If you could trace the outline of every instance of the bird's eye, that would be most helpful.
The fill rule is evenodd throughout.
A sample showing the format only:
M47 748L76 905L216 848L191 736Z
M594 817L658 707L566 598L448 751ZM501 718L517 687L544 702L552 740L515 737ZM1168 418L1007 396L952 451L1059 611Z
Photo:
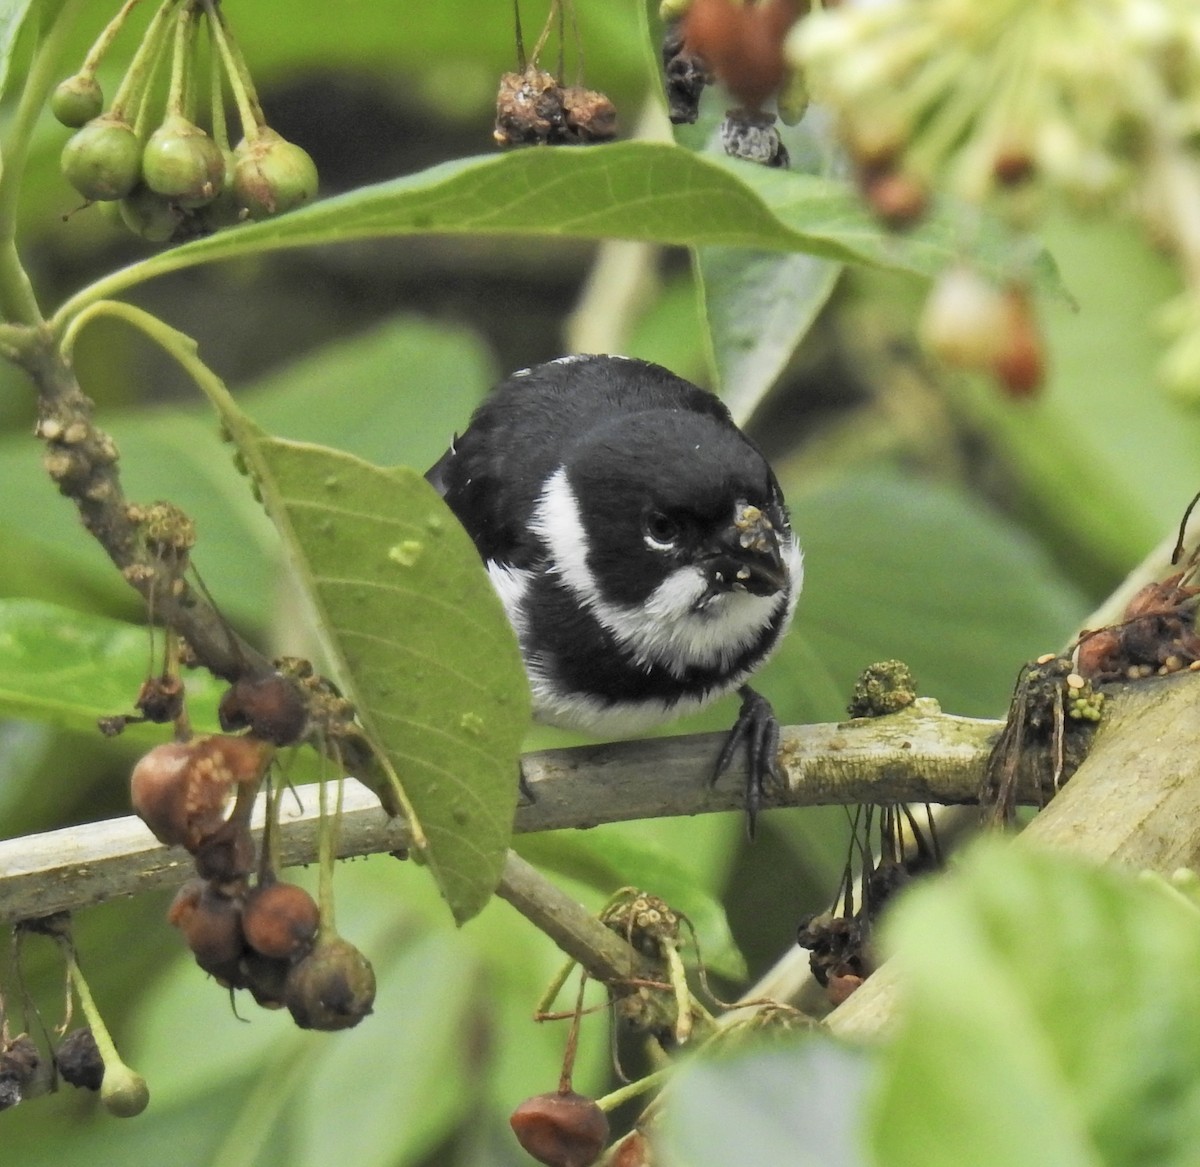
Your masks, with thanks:
M662 512L649 512L644 521L644 532L648 543L655 548L664 549L673 545L682 531L679 522Z

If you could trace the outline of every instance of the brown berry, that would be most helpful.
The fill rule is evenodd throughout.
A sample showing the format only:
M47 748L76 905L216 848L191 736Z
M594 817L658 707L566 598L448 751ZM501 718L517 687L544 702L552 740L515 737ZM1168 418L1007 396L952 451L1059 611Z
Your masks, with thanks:
M316 937L320 915L318 906L309 893L298 886L281 881L257 886L247 895L242 913L242 927L247 943L261 955L281 960L298 960L311 949Z
M915 224L923 216L928 204L928 192L918 180L898 170L887 169L876 172L865 172L860 181L863 196L874 215L885 225L894 230L902 230Z
M272 752L267 744L251 738L215 735L186 742L168 742L153 748L135 766L130 783L133 808L160 841L168 845L182 845L194 852L224 825L226 809L235 786L257 786Z
M63 1080L74 1087L97 1091L101 1088L105 1072L105 1066L89 1026L71 1031L63 1039L55 1052L55 1063Z
M992 365L992 373L1003 390L1012 397L1023 398L1033 395L1042 385L1045 375L1045 356L1043 343L1028 292L1024 288L1012 287L1005 292L1008 321L1002 348Z
M549 1167L589 1167L597 1161L608 1141L609 1125L604 1111L591 1099L570 1091L563 1091L531 1097L522 1102L510 1116L510 1124L520 1144L531 1156Z
M229 798L229 785L196 780L195 767L199 755L196 742L167 742L154 747L136 765L131 776L131 799L133 808L159 840L168 845L188 845L219 827L224 820L224 811Z
M702 58L732 94L750 110L758 110L769 97L780 89L787 75L787 66L783 52L783 40L800 11L796 0L767 0L754 4L739 3L734 0L693 0L682 19L683 36L687 51Z
M0 1112L23 1102L26 1089L33 1080L41 1061L37 1045L28 1034L21 1034L7 1041L0 1040Z
M240 961L238 986L247 989L259 1006L269 1009L282 1009L285 1005L286 982L293 962L266 957L252 950L246 950Z
M168 911L168 921L182 932L199 966L222 982L236 985L238 981L238 963L245 950L245 941L241 927L239 902L216 891L211 884L199 879L193 879L184 884L176 895Z
M366 957L347 941L335 936L320 943L291 969L285 987L285 1002L299 1028L332 1031L354 1027L372 1011L376 988L374 971Z
M308 711L301 688L296 680L279 672L262 675L240 677L222 697L218 713L222 728L228 732L249 728L254 735L277 746L293 745L303 737L308 722Z

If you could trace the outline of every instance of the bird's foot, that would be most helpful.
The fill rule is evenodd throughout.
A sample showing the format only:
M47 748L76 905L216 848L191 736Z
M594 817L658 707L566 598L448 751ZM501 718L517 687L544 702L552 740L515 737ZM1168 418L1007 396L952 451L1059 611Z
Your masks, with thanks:
M728 735L717 761L712 777L714 784L729 767L739 747L745 741L748 757L748 769L745 791L745 805L748 835L753 839L758 813L763 805L768 782L779 778L778 759L780 736L779 722L769 701L749 686L743 686L738 690L742 700L740 712Z

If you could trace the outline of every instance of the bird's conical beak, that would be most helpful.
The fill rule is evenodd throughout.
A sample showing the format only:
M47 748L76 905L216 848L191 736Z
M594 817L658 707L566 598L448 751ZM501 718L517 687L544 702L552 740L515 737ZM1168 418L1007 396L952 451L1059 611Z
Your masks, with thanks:
M732 590L745 591L757 595L771 595L785 588L790 578L782 556L779 534L765 513L759 508L740 500L735 507L733 523L718 536L712 557L705 564L711 591Z

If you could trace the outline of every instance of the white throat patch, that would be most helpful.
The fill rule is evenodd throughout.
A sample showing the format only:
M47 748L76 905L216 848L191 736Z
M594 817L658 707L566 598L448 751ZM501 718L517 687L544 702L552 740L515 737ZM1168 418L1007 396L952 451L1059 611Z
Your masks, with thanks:
M726 668L757 641L762 631L785 605L793 607L799 586L800 560L794 543L784 551L794 578L791 592L762 597L746 592L728 592L712 597L702 608L696 608L708 585L702 570L692 565L675 569L654 591L643 605L622 605L605 601L588 562L589 546L578 503L563 467L548 480L535 507L532 526L550 554L550 568L640 666L658 665L681 677L690 666ZM745 678L730 677L731 686Z

